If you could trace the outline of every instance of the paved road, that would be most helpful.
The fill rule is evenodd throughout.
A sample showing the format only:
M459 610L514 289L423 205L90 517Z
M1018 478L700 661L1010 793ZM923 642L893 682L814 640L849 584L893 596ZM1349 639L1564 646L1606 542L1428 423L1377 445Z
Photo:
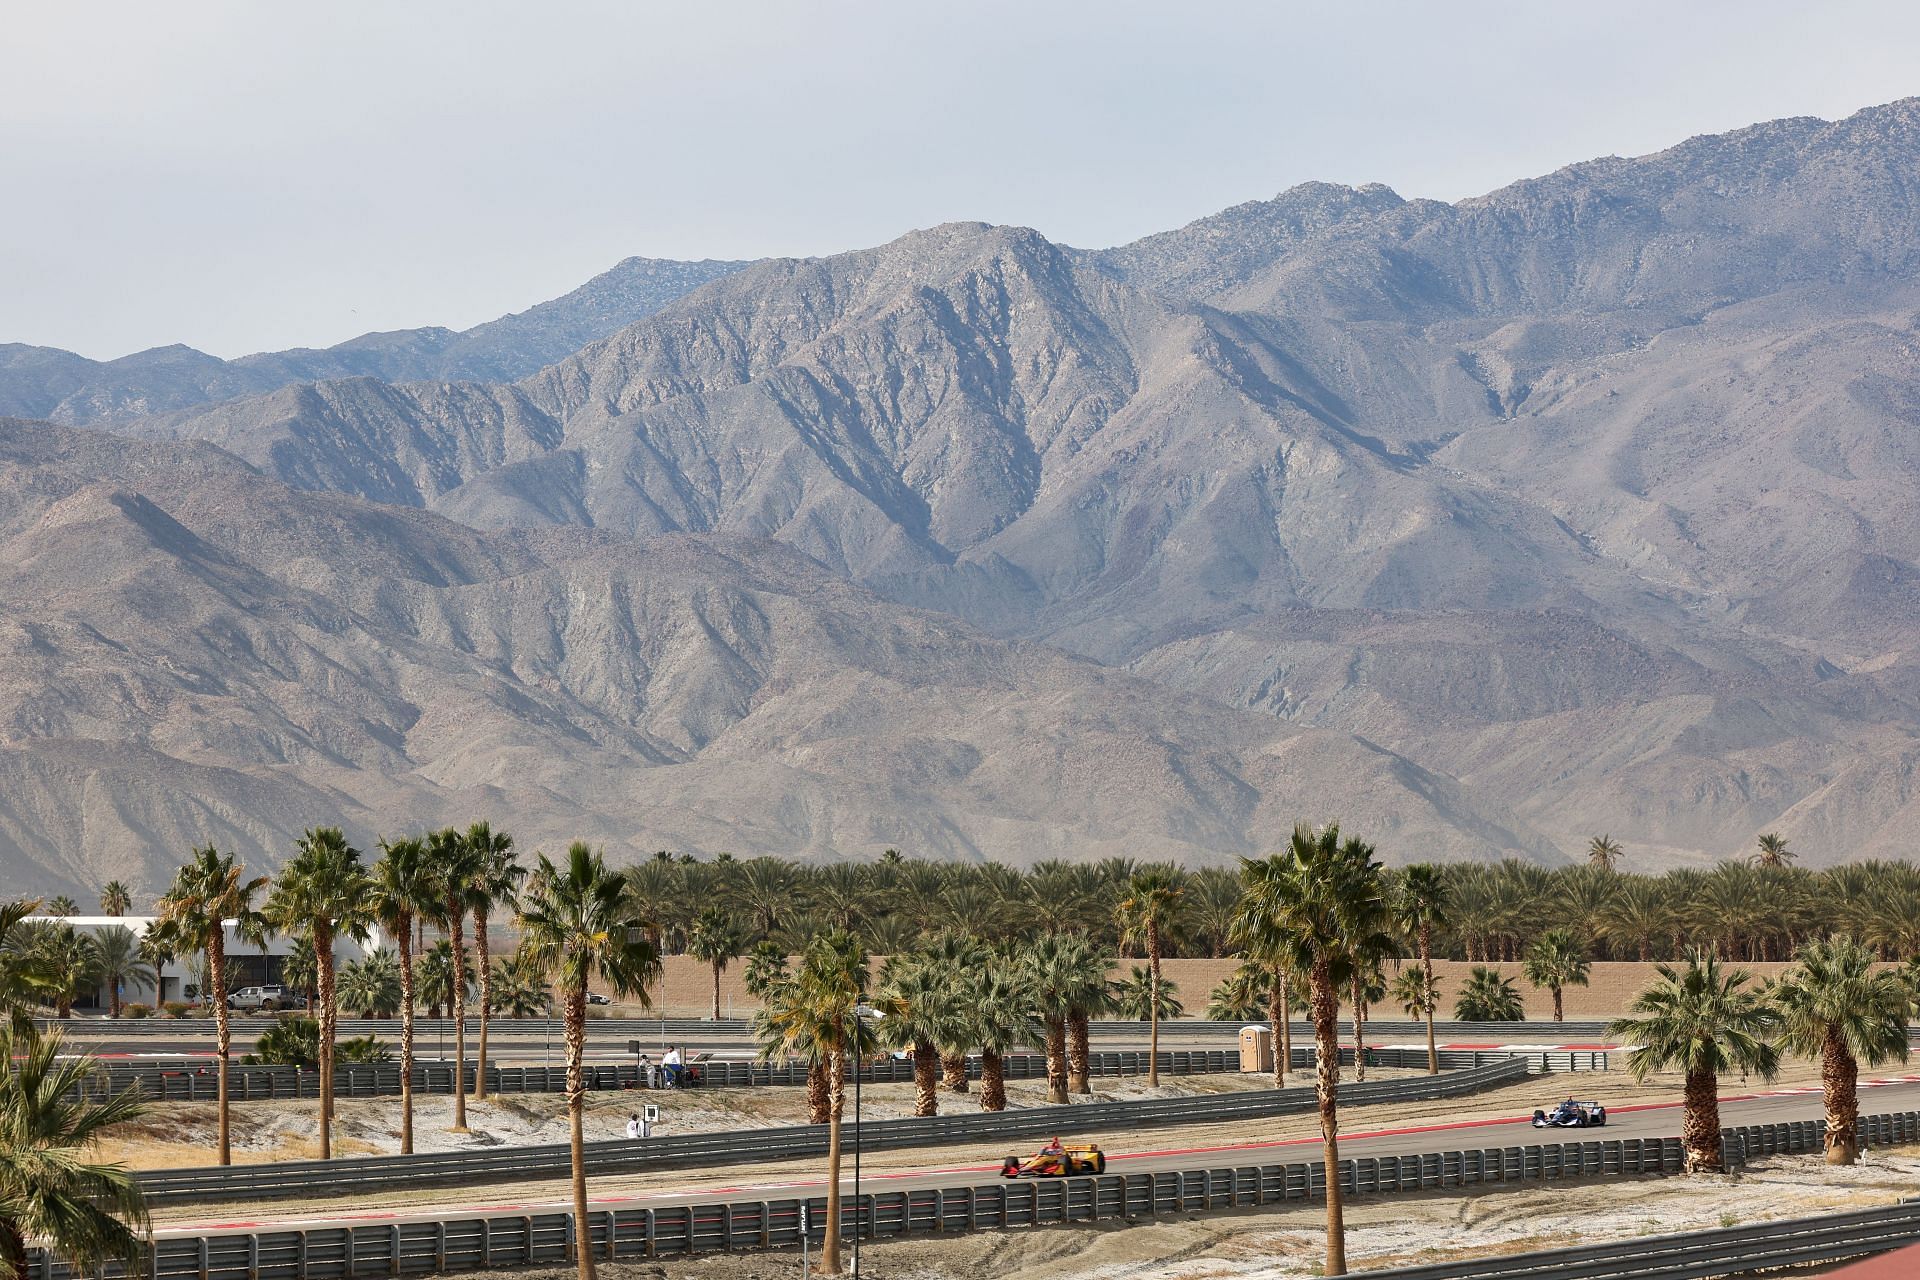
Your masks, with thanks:
M1470 1148L1495 1148L1558 1140L1678 1137L1680 1114L1678 1102L1633 1107L1611 1112L1605 1129L1535 1131L1526 1116L1354 1133L1342 1138L1342 1157L1385 1157ZM1129 1150L1121 1143L1101 1138L1109 1153L1109 1173L1140 1174L1203 1166L1220 1167L1316 1160L1321 1153L1318 1137L1237 1145L1223 1132L1220 1144L1149 1150ZM317 1227L372 1221L419 1221L566 1208L571 1202L562 1196L508 1204L482 1199L461 1207L441 1205L426 1209L280 1216L271 1213L241 1221L210 1217L192 1224L171 1224L159 1234L187 1234L217 1228L247 1228L267 1225ZM824 1179L740 1184L711 1183L665 1191L593 1197L599 1209L781 1199L823 1194ZM1722 1098L1722 1124L1728 1127L1820 1118L1822 1111L1819 1089L1815 1087ZM934 1189L974 1185L992 1178L998 1165L941 1166L865 1176L865 1190ZM1861 1085L1861 1108L1868 1113L1920 1109L1920 1075ZM1540 1081L1540 1105L1551 1104L1557 1080ZM842 1185L851 1189L851 1173Z

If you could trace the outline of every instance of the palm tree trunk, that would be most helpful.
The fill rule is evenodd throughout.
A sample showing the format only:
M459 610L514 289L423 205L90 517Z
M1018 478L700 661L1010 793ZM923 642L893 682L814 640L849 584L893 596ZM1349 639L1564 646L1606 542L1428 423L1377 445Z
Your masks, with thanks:
M945 1086L950 1092L966 1094L970 1089L967 1066L967 1058L964 1052L944 1054L942 1061Z
M400 1154L411 1154L413 1150L413 1090L415 993L411 926L403 921L402 927L395 932L399 956L402 1001L401 1056L401 1097L402 1109L400 1143Z
M1068 1017L1069 1038L1068 1057L1069 1093L1084 1096L1091 1095L1090 1074L1089 1018L1085 1010L1073 1010Z
M315 956L315 971L318 984L320 1022L318 1052L320 1080L320 1159L331 1159L331 1128L334 1112L333 1046L337 1016L334 991L334 971L330 922L315 920L311 932Z
M828 1078L826 1062L815 1059L808 1064L807 1095L809 1119L809 1124L819 1124L828 1122L831 1108L831 1083Z
M1826 1119L1826 1163L1836 1165L1851 1165L1857 1161L1859 1152L1857 1082L1857 1063L1837 1030L1829 1030L1822 1048L1822 1081Z
M914 1115L918 1117L937 1116L938 1056L935 1046L929 1041L919 1040L913 1045L913 1060L916 1096Z
M821 1254L820 1272L824 1275L837 1275L842 1273L840 1244L842 1211L841 1180L842 1117L845 1095L845 1071L844 1050L836 1049L830 1053L826 1071L831 1099L828 1109L828 1157L825 1226Z
M216 918L207 936L207 956L213 1008L216 1025L217 1061L218 1165L231 1165L229 1078L231 1037L224 976L224 922Z
M717 1023L720 1015L722 964L716 960L712 965L713 993L712 1019Z
M1068 1101L1066 1027L1064 1018L1050 1016L1046 1021L1045 1045L1047 1062L1048 1102L1063 1105Z
M466 991L464 945L464 912L450 911L453 979L449 1002L455 1027L456 1058L452 1092L454 1107L453 1132L468 1132L466 1108L465 1053L465 1017Z
M1365 1081L1366 1057L1364 1037L1365 1007L1363 1000L1363 979L1357 965L1351 981L1352 1007L1352 1024L1354 1040L1355 1078L1357 1082Z
M1434 978L1432 951L1432 927L1430 922L1423 920L1420 926L1419 939L1420 954L1427 994L1424 1011L1428 1054L1429 1074L1438 1074L1439 1067L1435 1035Z
M1323 1160L1326 1200L1326 1275L1345 1275L1343 1195L1339 1177L1337 1098L1338 1092L1338 1001L1332 978L1330 959L1323 955L1315 958L1310 980L1310 1002L1316 1042L1316 1097L1323 1138Z
M1285 1088L1286 1072L1290 1064L1282 1045L1287 1033L1287 994L1284 968L1277 966L1272 971L1268 997L1268 1013L1271 1026L1270 1042L1274 1056L1274 1087Z
M982 1111L993 1112L1005 1111L1006 1105L1006 1096L1002 1055L998 1051L983 1047L981 1051L981 1078L980 1107Z
M1551 992L1553 1007L1553 1019L1556 1024L1564 1022L1563 1009L1563 988L1557 984L1551 987Z
M486 1072L487 1068L491 1011L491 982L489 922L486 912L476 910L474 914L475 921L480 1005L480 1023L473 1097L477 1100L484 1100L487 1093Z
M1711 1070L1696 1070L1687 1072L1685 1081L1682 1142L1686 1153L1687 1172L1719 1172L1723 1167L1717 1093L1717 1074Z
M1148 1088L1158 1087L1158 1057L1161 978L1160 936L1157 923L1149 919L1147 933L1150 974L1150 1032Z
M584 977L565 995L564 1021L567 1059L567 1097L570 1137L570 1171L574 1221L575 1253L580 1280L593 1280L595 1272L588 1217L584 1157L584 1103L585 1085L583 1064L585 1035L586 985Z

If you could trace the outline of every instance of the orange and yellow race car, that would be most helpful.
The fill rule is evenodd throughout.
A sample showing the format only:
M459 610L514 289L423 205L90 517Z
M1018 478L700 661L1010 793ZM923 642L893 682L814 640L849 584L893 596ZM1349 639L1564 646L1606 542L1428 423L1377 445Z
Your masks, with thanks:
M1006 1157L1000 1172L1002 1177L1058 1177L1104 1173L1107 1158L1097 1145L1089 1144L1063 1145L1056 1136L1035 1154L1023 1160L1013 1156Z

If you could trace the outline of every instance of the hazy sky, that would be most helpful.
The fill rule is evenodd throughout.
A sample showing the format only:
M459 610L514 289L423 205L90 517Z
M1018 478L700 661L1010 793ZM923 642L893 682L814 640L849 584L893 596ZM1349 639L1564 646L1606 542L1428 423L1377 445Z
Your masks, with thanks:
M64 346L99 358L178 341L223 355L337 341L366 330L432 324L462 327L561 293L629 254L682 258L819 254L881 242L911 228L959 218L1021 223L1083 247L1116 243L1311 179L1386 182L1404 194L1456 199L1594 155L1644 153L1693 135L1786 115L1834 116L1920 91L1920 4L1863 0L1699 2L1128 3L1122 0L931 3L490 3L29 3L12 0L0 44L0 340Z

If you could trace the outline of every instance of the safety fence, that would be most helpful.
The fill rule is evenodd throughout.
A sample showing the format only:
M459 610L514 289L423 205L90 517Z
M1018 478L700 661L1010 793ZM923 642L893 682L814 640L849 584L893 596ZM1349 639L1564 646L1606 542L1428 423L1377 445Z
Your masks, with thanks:
M90 1094L117 1093L136 1086L157 1100L213 1101L218 1091L217 1068L200 1060L161 1064L104 1063L83 1089ZM805 1086L808 1074L805 1062L763 1062L711 1059L687 1064L678 1076L679 1085L695 1087ZM232 1064L229 1068L229 1096L236 1100L318 1097L318 1070L293 1066ZM336 1097L392 1096L401 1092L399 1064L339 1064L335 1066ZM567 1088L565 1067L488 1066L488 1090L499 1093L559 1093ZM596 1090L666 1087L665 1071L658 1063L587 1064L586 1087ZM1174 1051L1159 1053L1159 1072L1175 1076L1239 1071L1239 1051ZM1128 1052L1100 1052L1089 1055L1090 1075L1112 1079L1146 1073L1149 1054ZM416 1060L411 1078L417 1093L446 1094L452 1092L453 1064ZM887 1058L861 1064L861 1078L869 1083L908 1082L914 1080L912 1060ZM1003 1072L1008 1079L1042 1079L1048 1074L1045 1055L1017 1054L1003 1056ZM969 1076L978 1080L982 1064L977 1056L968 1059ZM471 1090L476 1067L470 1062L461 1075ZM1426 1064L1423 1050L1417 1066Z
M570 1257L576 1228L571 1213L557 1212L265 1231L161 1232L149 1259L152 1280L335 1280L558 1264ZM864 1193L843 1198L840 1232L870 1238L1219 1212L1325 1197L1325 1171L1321 1162L1243 1166L1199 1166L1181 1170ZM1675 1173L1684 1167L1685 1154L1677 1137L1540 1144L1343 1160L1337 1168L1341 1184L1350 1195L1413 1193L1571 1178ZM591 1212L585 1225L587 1246L603 1259L650 1258L797 1246L822 1240L827 1223L824 1197L805 1199L733 1199L694 1204ZM1920 1215L1887 1212L1880 1231L1875 1214L1826 1218L1833 1230L1806 1225L1798 1248L1812 1260L1866 1253L1907 1241L1920 1231ZM1714 1270L1528 1270L1518 1257L1381 1272L1395 1280L1444 1280L1488 1275L1553 1280L1723 1274ZM1758 1153L1820 1150L1822 1126L1812 1123L1730 1129L1724 1135L1729 1163L1738 1164ZM1764 1263L1792 1260L1791 1223L1731 1232L1695 1233L1695 1243L1715 1237L1730 1270L1754 1264L1776 1229L1788 1229ZM1862 1141L1870 1145L1904 1143L1920 1135L1920 1112L1862 1117ZM43 1253L30 1262L37 1280L80 1280ZM1658 1249L1658 1237L1619 1246L1584 1246L1578 1254L1593 1259L1610 1250Z
M216 1068L202 1061L182 1060L176 1063L104 1063L81 1091L95 1097L138 1087L156 1101L212 1101L219 1095ZM805 1063L710 1060L690 1063L678 1078L681 1086L713 1088L804 1086L808 1080ZM1442 1071L1458 1071L1518 1057L1539 1073L1608 1071L1611 1059L1606 1051L1514 1050L1442 1050L1438 1055ZM294 1066L232 1064L229 1069L229 1097L236 1101L318 1097L318 1071ZM396 1064L340 1064L334 1069L336 1098L391 1096L400 1093L400 1067ZM565 1067L488 1066L488 1091L496 1093L559 1093L567 1089ZM591 1090L628 1090L667 1087L659 1064L601 1063L585 1067L586 1087ZM1240 1072L1241 1060L1238 1050L1164 1050L1158 1055L1160 1074L1176 1076ZM1147 1053L1103 1051L1089 1054L1089 1073L1093 1078L1114 1079L1147 1074ZM413 1066L413 1089L420 1094L450 1094L455 1071L451 1063L424 1061ZM861 1079L876 1083L910 1083L914 1077L912 1060L885 1058L861 1065ZM1428 1065L1425 1049L1368 1048L1368 1066L1417 1070ZM1002 1058L1006 1079L1043 1079L1048 1071L1044 1054L1012 1054ZM1314 1049L1295 1046L1290 1059L1294 1071L1313 1066ZM967 1059L969 1077L978 1080L981 1068L978 1056ZM1355 1052L1350 1044L1339 1051L1342 1064L1352 1066ZM475 1066L469 1062L462 1076L470 1090L475 1078Z
M243 1166L140 1171L135 1178L151 1201L256 1200L348 1185L356 1188L558 1178L570 1172L570 1149L565 1143L397 1156L381 1156ZM1049 1134L1067 1120L1079 1130L1114 1132L1310 1112L1317 1105L1312 1088L1254 1090L1213 1096L1099 1102L931 1117L869 1121L860 1126L862 1144L872 1150ZM824 1155L828 1146L825 1126L807 1125L678 1135L585 1144L585 1163L590 1175L690 1166L731 1166L737 1163ZM1527 1078L1526 1063L1514 1059L1463 1072L1343 1085L1342 1101L1352 1105L1403 1102L1460 1096Z

